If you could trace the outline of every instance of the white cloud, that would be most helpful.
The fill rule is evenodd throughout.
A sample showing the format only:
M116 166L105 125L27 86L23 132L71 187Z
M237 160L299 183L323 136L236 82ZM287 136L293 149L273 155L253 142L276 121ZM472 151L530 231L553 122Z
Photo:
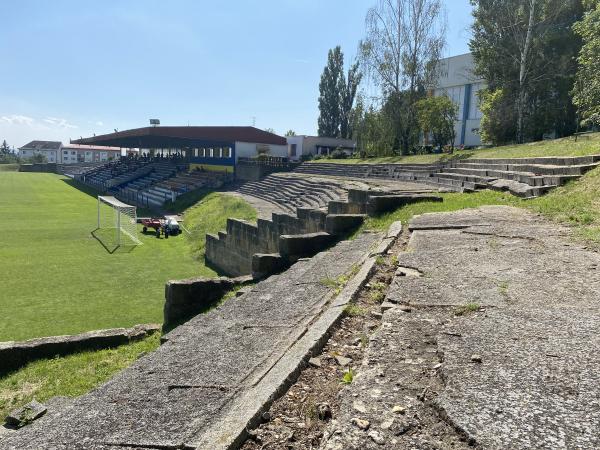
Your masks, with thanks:
M75 130L80 128L76 125L69 122L67 119L49 116L41 118L36 118L18 114L8 114L0 116L0 140L5 139L11 144L18 147L32 140L60 140L64 142L68 142L70 138L80 137L74 136Z
M104 126L104 123L101 121L97 121L95 124L95 125L100 126Z
M36 120L28 116L20 115L13 115L15 114L7 116L0 116L0 122L6 123L10 125L23 125L32 126Z
M66 119L53 117L47 117L43 119L44 122L52 126L62 129L74 129L78 128L76 125L69 123Z

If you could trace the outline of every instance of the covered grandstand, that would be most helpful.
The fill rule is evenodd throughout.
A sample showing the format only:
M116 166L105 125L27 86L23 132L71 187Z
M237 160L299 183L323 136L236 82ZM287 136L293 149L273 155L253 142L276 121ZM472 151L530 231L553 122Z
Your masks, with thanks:
M165 201L173 201L180 195L195 189L206 187L214 188L220 186L234 175L237 162L242 158L246 159L261 155L287 157L287 142L285 138L253 127L167 127L148 127L123 131L71 141L75 144L112 146L124 149L135 149L135 152L126 151L128 156L80 174L79 179L101 191L108 192L122 200L139 206L160 207Z
M201 168L205 170L219 171L233 173L237 162L240 158L251 158L262 154L270 156L287 157L288 151L287 142L285 138L269 132L248 126L160 126L133 129L71 141L73 144L100 145L130 149L139 149L140 155L159 156L169 156L176 155L184 162L190 165L190 169Z

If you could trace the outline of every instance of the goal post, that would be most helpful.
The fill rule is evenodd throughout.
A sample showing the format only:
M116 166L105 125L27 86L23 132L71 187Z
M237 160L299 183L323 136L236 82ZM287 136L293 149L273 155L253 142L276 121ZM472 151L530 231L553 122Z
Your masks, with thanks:
M112 196L98 196L97 219L97 229L102 231L105 237L117 246L124 245L140 245L141 243L137 236L137 222L136 207L124 203Z

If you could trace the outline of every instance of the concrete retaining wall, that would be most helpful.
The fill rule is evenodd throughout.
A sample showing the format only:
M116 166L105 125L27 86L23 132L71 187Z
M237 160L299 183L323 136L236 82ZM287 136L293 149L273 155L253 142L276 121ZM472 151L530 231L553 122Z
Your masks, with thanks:
M256 225L242 220L234 219L228 219L225 232L221 232L217 235L206 235L206 263L228 276L236 276L252 274L252 259L254 254L278 254L280 250L280 236L285 235L301 235L326 231L326 213L318 210L305 209L299 209L296 217L287 214L273 213L271 220L258 219Z
M388 211L409 203L426 200L441 201L440 197L425 195L395 194L384 191L350 189L348 202L334 201L329 202L328 212L306 208L298 208L296 216L273 213L271 220L260 219L254 224L235 219L228 219L225 232L206 236L206 264L229 276L236 276L252 274L258 278L281 270L303 257L310 257L334 243L337 238L351 232L362 224L366 214L373 215Z
M77 335L56 336L40 338L18 342L0 342L0 375L20 368L33 361L46 358L52 358L56 356L64 356L86 350L95 350L111 348L141 339L160 330L160 325L152 324L148 325L138 325L130 329L122 328L93 331Z
M217 302L227 293L236 286L252 281L252 277L226 278L227 277L215 278L207 278L199 277L190 279L168 281L165 286L164 322L163 327L169 329L198 314L205 311Z
M18 167L20 172L40 172L57 173L57 163L34 163L32 164L22 164Z

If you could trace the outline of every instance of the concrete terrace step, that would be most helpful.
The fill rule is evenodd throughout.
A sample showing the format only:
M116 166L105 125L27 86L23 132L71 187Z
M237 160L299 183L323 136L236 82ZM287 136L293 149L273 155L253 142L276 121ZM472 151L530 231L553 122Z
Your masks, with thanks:
M475 159L477 158L470 159L465 161L476 163L514 164L558 165L564 166L571 165L586 165L600 162L600 155L587 155L589 156L565 157L542 157L520 158L490 158L492 159L483 158Z
M551 165L527 164L498 164L476 163L470 163L461 162L453 165L453 167L492 170L518 172L528 172L537 175L582 175L586 172L598 166L598 164L576 165L567 166Z
M516 196L527 199L541 196L557 186L558 185L552 185L532 186L528 184L512 180L499 179L489 183L489 188L494 190L507 191Z

